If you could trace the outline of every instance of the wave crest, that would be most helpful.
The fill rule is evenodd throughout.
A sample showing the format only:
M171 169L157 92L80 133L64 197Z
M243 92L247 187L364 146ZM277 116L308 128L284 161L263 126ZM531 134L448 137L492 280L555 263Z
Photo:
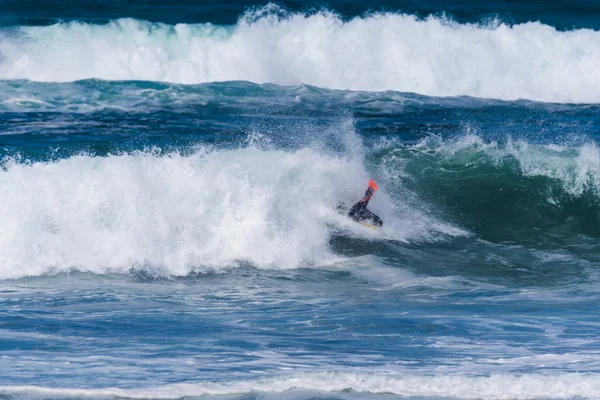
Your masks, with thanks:
M420 19L414 16L394 13L375 13L345 21L331 11L311 14L287 13L272 5L264 9L246 13L234 27L208 24L183 24L171 25L121 18L102 26L75 21L42 27L1 28L0 33L0 78L42 81L72 81L90 78L113 80L140 80L197 83L243 80L259 83L267 82L288 85L303 83L327 88L374 91L391 90L437 96L455 96L464 95L511 100L521 98L551 102L600 102L600 74L595 72L600 59L600 32L584 29L562 32L541 23L528 23L511 26L495 21L487 24L461 24L435 17Z

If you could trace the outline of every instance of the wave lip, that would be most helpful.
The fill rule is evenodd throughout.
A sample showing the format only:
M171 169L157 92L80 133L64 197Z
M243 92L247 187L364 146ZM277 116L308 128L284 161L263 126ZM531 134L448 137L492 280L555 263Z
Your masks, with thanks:
M234 27L208 24L181 24L171 25L120 18L102 26L75 21L42 27L1 28L0 33L0 78L42 81L72 81L86 79L164 81L189 84L240 80L287 85L308 84L326 88L370 91L393 90L435 96L470 96L511 100L523 98L548 102L600 102L600 73L596 73L600 58L600 32L584 29L563 32L544 24L533 22L510 26L496 21L488 24L461 24L437 17L422 19L409 15L390 13L375 13L345 21L331 11L311 14L287 13L271 5L263 9L246 13Z
M282 393L297 394L291 398L303 398L302 391L315 391L339 393L343 398L343 392L358 392L413 397L434 397L469 399L507 400L520 399L597 399L600 392L600 377L596 374L584 374L544 375L536 374L516 376L512 375L474 376L410 376L370 373L314 372L281 377L258 379L250 381L212 382L193 384L175 384L155 388L137 389L108 388L104 389L82 389L52 388L29 386L10 386L0 387L0 393L16 395L47 395L65 398L80 397L112 397L136 399L175 399L187 397L235 395L250 393Z

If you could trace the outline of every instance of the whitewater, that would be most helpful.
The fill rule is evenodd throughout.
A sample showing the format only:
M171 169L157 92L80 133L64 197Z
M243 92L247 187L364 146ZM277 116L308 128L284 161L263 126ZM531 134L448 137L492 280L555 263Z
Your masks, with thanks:
M318 141L298 150L274 150L265 138L251 134L242 149L192 148L185 154L178 152L163 154L152 149L102 157L80 154L54 161L36 162L7 157L0 178L3 201L0 216L6 223L2 232L0 270L3 279L73 270L98 273L127 272L132 268L152 271L156 275L177 276L205 270L219 271L243 263L269 268L291 268L332 263L340 259L330 250L329 239L339 229L358 237L403 240L433 239L437 235L466 235L466 231L428 216L416 207L407 210L398 205L384 192L373 202L387 222L386 233L365 231L341 215L337 209L339 202L351 203L369 178L362 162L364 148L350 125L343 121L336 129L349 129L347 133L336 133L347 147L341 147L344 156L325 150ZM405 214L399 221L398 213Z
M144 399L148 398L165 399L174 399L186 397L236 395L251 392L259 393L263 398L278 398L282 392L286 392L286 398L302 398L307 395L321 395L329 391L341 392L351 390L355 392L361 397L368 397L368 393L377 394L408 396L437 396L481 399L547 398L560 399L578 397L594 398L600 389L597 376L584 376L573 374L557 379L543 376L527 377L495 376L488 378L452 378L396 376L388 374L376 374L326 373L303 374L285 379L267 379L243 382L228 382L216 384L182 384L142 390L103 389L99 390L71 389L51 389L31 387L12 387L0 389L5 394L20 394L32 391L39 395L66 396L112 396L120 398ZM477 387L478 391L477 395L473 395L473 386ZM498 387L506 388L504 392L499 392Z
M509 100L523 99L564 103L591 103L599 100L600 76L595 72L600 48L600 33L590 29L561 31L539 22L530 22L511 25L493 19L486 22L458 23L443 17L422 18L395 12L376 12L346 20L331 11L304 13L287 12L274 4L244 14L234 26L222 26L209 23L168 25L127 18L98 24L78 21L56 23L48 26L25 26L0 28L0 78L52 82L70 82L85 79L161 81L190 84L224 81L245 81L286 85L308 84L325 88L371 91L392 90L434 96L468 96Z

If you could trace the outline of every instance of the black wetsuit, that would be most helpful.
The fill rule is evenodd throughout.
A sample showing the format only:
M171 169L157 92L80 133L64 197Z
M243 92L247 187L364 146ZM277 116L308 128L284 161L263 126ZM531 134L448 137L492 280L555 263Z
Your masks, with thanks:
M375 214L366 208L370 199L373 195L375 191L373 188L369 187L366 192L364 198L360 201L353 205L348 214L349 217L358 222L371 224L377 226L381 227L383 223L381 219Z

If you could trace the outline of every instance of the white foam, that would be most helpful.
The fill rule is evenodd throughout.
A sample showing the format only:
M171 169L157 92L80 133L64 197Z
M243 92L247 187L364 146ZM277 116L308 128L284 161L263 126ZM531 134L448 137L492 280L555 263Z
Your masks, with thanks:
M303 83L329 88L373 91L392 90L438 96L466 95L502 99L528 99L557 102L600 102L600 32L584 29L562 32L538 22L519 24L512 26L496 22L485 24L461 24L433 17L422 20L414 16L390 13L376 13L343 21L333 13L286 14L272 5L262 10L247 14L235 26L227 27L208 24L178 24L174 26L129 19L121 19L102 25L73 22L41 27L4 28L0 33L0 78L42 81L71 81L89 78L112 80L144 80L186 83L243 80L259 83L298 84Z
M382 200L371 209L389 218L385 235L378 236L339 214L335 207L338 201L355 202L364 191L368 176L359 161L306 148L295 151L268 150L251 147L230 150L209 151L202 149L190 155L141 153L95 157L80 155L53 162L26 163L11 160L0 173L0 278L16 278L75 269L94 273L127 272L132 268L146 269L155 274L184 275L198 269L220 270L247 262L263 268L289 268L330 263L339 258L328 248L331 232L344 230L349 234L375 239L397 235L395 239L427 238L445 224L418 213L411 219L424 218L420 223L397 229L402 223L389 207L394 206L383 189L377 196Z
M521 375L461 376L444 375L438 376L421 376L344 372L315 372L296 374L289 376L243 381L221 382L209 382L194 384L175 384L155 388L127 389L110 388L104 389L68 389L27 386L10 386L0 387L0 393L24 395L25 394L72 397L96 397L100 396L126 398L172 399L197 396L234 395L254 392L267 393L279 393L291 391L313 390L325 392L334 392L353 391L367 393L418 397L438 396L444 398L503 400L524 399L600 399L600 376L596 374L580 374L576 373L556 375L525 374Z
M175 275L187 274L195 266L226 267L242 260L262 266L292 267L324 260L331 256L327 246L328 230L322 222L323 202L318 200L327 184L342 176L341 169L354 169L342 160L328 159L310 151L293 154L246 149L214 153L200 153L187 157L175 154L162 157L145 154L114 156L103 158L78 156L52 163L14 164L0 173L2 199L0 217L3 221L0 237L0 277L10 278L72 268L94 272L125 271L133 266L149 265Z

